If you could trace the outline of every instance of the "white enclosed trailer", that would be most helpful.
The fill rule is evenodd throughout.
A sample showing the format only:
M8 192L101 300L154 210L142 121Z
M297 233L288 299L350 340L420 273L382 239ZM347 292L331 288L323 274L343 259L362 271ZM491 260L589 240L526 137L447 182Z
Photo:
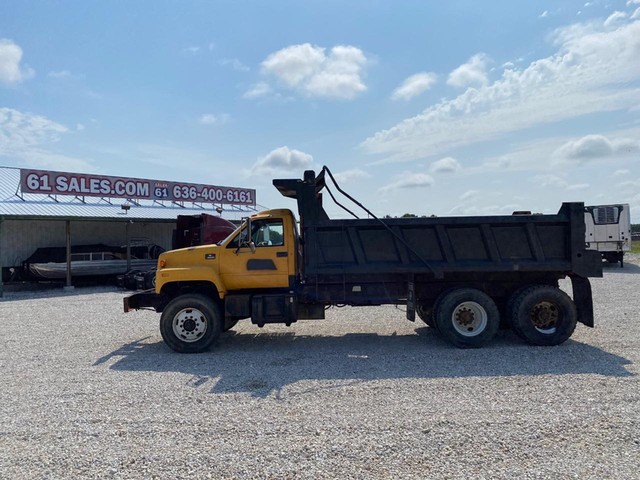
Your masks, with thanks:
M616 262L620 262L620 266L623 267L623 262L624 252L631 250L631 233L630 208L628 204L616 204L614 205L603 205L589 206L585 207L585 219L587 248L593 250L599 251L604 259L611 263Z

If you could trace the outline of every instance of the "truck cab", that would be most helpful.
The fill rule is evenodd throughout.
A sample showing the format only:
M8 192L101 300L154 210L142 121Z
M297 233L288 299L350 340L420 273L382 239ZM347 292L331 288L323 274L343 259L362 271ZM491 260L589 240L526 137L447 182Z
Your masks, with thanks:
M263 211L246 219L241 226L218 244L194 247L169 251L159 257L156 281L156 294L162 294L172 290L189 288L189 283L209 282L209 290L215 289L218 298L223 299L233 292L252 289L290 289L295 279L298 260L296 255L298 242L296 219L289 209ZM198 270L197 278L194 278L194 269ZM185 270L189 270L189 276L185 277Z
M228 330L240 319L251 317L254 323L260 326L277 321L289 324L296 320L294 294L299 268L299 239L296 219L292 211L285 209L263 211L244 220L241 226L217 244L192 247L165 252L158 259L155 292L145 292L125 298L125 311L145 307L152 307L159 312L163 312L163 318L174 317L170 327L160 329L165 340L175 349L186 352L201 350L203 341L208 341L209 333ZM198 321L197 317L210 319L205 329L204 321ZM179 306L176 318L175 305Z

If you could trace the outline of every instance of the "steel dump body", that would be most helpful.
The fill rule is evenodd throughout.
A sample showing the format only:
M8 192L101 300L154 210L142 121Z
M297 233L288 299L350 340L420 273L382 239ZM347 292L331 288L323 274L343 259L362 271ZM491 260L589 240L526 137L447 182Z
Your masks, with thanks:
M437 273L448 274L462 272L558 271L568 274L583 268L584 263L578 255L584 251L584 239L576 231L576 244L572 246L572 231L580 230L580 222L571 225L571 210L583 211L582 204L566 204L558 215L434 218L384 219L385 226L375 219L351 220L325 220L304 228L303 235L305 240L304 261L306 275L349 273Z
M475 286L499 298L508 296L521 285L535 283L552 284L567 276L581 278L602 275L601 262L597 254L585 249L584 205L580 203L565 203L556 215L529 215L376 219L329 219L322 206L321 190L325 188L324 176L306 172L304 180L274 180L274 184L284 196L297 199L301 223L301 259L300 271L302 300L311 302L355 304L404 303L408 296L408 283L415 285L417 298L426 302L433 301L442 291L460 284Z

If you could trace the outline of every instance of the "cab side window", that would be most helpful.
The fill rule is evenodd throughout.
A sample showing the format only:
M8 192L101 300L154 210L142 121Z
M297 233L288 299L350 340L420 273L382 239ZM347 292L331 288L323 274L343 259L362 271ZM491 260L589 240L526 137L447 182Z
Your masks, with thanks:
M251 238L256 247L275 246L284 246L284 228L282 219L269 219L267 220L257 220L251 222ZM230 243L226 248L237 248L239 243L247 240L247 232L245 227Z
M255 230L253 237L254 242L257 247L266 246L280 246L284 245L284 236L282 220L269 220L267 221L256 222L256 224L260 223Z

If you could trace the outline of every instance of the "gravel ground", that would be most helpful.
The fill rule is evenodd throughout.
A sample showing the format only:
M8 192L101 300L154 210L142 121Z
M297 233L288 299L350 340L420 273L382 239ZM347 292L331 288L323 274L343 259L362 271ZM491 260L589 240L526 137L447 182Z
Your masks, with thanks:
M121 313L123 292L92 288L64 292L6 294L0 302L0 478L436 478L528 478L625 479L640 478L640 322L640 257L630 257L624 269L607 265L604 279L593 279L597 329L578 326L573 338L560 347L530 347L509 332L500 332L494 342L481 350L458 350L444 343L431 328L404 320L403 313L392 307L331 309L326 321L300 321L291 328L279 326L256 327L244 321L222 337L210 352L198 355L176 355L162 343L158 330L158 315L150 312Z

